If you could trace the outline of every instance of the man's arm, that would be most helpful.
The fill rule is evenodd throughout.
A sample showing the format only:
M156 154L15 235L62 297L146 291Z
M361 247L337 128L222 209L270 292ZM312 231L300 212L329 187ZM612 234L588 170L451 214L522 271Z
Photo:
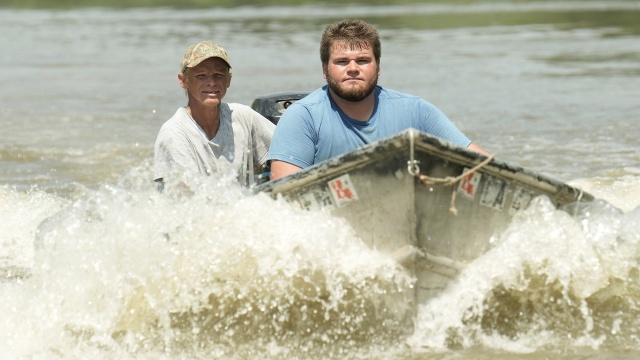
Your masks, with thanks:
M467 149L480 153L486 155L490 155L490 153L472 142L468 145Z
M280 178L294 173L302 169L302 168L286 162L277 160L271 160L271 171L270 180L276 180ZM486 155L490 155L490 153L474 143L470 143L467 149Z
M286 162L277 160L271 160L271 171L270 180L275 180L288 175L296 172L302 169L302 168Z

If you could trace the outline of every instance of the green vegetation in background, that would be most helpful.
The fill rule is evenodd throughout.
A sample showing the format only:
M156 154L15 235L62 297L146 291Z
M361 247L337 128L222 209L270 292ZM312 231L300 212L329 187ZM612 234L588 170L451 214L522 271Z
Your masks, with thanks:
M590 28L601 28L610 27L609 36L634 35L640 34L640 10L616 10L599 9L595 10L562 10L546 11L536 10L526 11L460 12L429 14L371 15L363 17L363 19L385 28L430 29L463 27L504 26L545 24L554 25L561 29ZM372 5L396 5L426 3L467 4L492 2L519 3L549 1L556 0L180 0L16 0L0 0L0 7L52 9L66 9L88 7L121 8L147 7L200 8L244 6L301 5L325 5L329 4L354 5L358 3ZM323 19L320 25L326 23L328 19Z
M350 4L377 5L394 5L426 3L466 4L488 2L488 0L378 0L259 0L0 0L0 8L4 7L40 9L66 9L88 7L123 8L146 7L200 8L219 7L250 6L301 5L320 5L337 4L346 5ZM516 3L521 2L529 2L533 0L501 0L504 2ZM493 2L502 2L494 0Z
M448 13L430 14L398 15L379 17L370 17L363 19L385 28L430 29L466 27L501 26L529 25L544 24L553 25L560 29L566 30L584 28L611 28L608 36L635 35L640 34L640 11L636 10L575 10L565 11L555 10L557 11L494 12Z

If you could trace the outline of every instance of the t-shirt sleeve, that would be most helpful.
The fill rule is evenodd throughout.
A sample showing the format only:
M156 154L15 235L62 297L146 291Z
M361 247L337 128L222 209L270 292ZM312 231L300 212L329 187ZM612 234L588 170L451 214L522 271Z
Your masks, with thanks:
M154 156L154 163L153 170L154 180L164 178L172 171L176 169L198 169L198 164L194 158L193 147L189 142L181 138L168 129L163 127L159 133L155 143Z
M422 130L428 133L463 147L467 147L471 142L471 140L465 136L463 132L457 128L453 122L439 109L437 107L426 101L421 99L420 111L423 114L419 117L425 119Z
M306 168L314 164L315 152L315 132L312 125L311 115L306 107L302 105L294 103L285 112L279 121L274 133L269 151L268 160L278 160L286 162L302 168Z

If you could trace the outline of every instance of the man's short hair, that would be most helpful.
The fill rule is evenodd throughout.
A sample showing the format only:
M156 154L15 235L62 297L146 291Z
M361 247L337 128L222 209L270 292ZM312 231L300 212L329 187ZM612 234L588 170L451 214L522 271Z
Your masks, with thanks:
M324 30L321 40L320 51L321 62L326 65L329 60L333 44L337 42L342 42L352 49L358 49L369 48L373 50L375 61L379 64L381 53L381 45L379 36L377 30L371 25L362 20L354 19L345 19L329 25Z

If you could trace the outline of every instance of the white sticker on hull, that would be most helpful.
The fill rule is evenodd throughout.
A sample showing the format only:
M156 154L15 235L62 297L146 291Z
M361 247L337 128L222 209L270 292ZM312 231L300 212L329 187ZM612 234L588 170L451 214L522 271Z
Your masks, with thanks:
M350 179L349 174L345 174L341 176L328 182L329 188L333 196L336 205L340 207L352 201L358 200L358 196L354 186Z
M524 209L528 206L535 194L528 190L519 186L515 190L514 197L511 205L508 212L512 215L518 211Z
M302 207L307 210L318 210L322 208L329 207L333 207L330 193L324 188L316 188L299 195L299 200Z
M489 177L486 182L480 199L480 204L498 210L502 210L506 199L507 183L495 177Z
M461 194L468 198L473 199L475 196L476 190L480 183L482 175L479 173L474 172L466 176L460 181L459 186L457 191ZM469 168L464 167L463 173L469 170Z

